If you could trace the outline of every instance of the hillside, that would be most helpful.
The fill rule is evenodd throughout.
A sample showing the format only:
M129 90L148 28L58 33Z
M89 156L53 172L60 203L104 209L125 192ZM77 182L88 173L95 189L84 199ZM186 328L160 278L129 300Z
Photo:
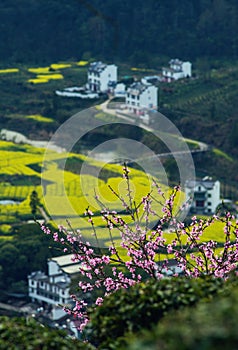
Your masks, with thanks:
M222 181L222 193L224 197L237 200L238 196L236 188L237 174L237 157L238 123L236 97L238 93L238 86L236 82L236 77L238 70L238 62L201 60L199 64L193 66L193 78L170 83L159 83L159 110L177 126L184 137L207 143L212 148L206 154L196 155L194 159L198 176L210 175ZM60 90L66 87L83 85L87 78L87 61L69 61L62 63L55 63L56 61L46 66L26 65L12 65L8 70L0 69L0 85L1 91L0 102L1 106L0 117L0 128L17 131L32 139L43 140L48 140L50 136L63 122L76 113L93 105L97 105L105 101L105 95L95 100L86 100L56 96L55 90ZM105 127L94 130L83 138L75 147L76 152L83 152L84 148L89 149L115 137L128 137L144 143L151 149L159 153L167 152L164 144L158 140L153 139L149 133L139 128L123 127L117 124L113 127ZM145 69L125 64L119 64L119 79L126 75L138 80L149 72ZM169 159L163 162L171 182L178 182L173 160ZM158 74L159 69L152 69L149 74ZM99 113L98 118L105 118Z
M139 0L135 5L133 1L121 1L77 0L65 1L28 0L4 1L0 2L0 34L3 39L0 44L0 56L1 68L18 69L15 73L5 74L0 70L0 79L1 95L0 128L12 129L38 139L46 139L63 122L72 115L81 110L90 106L91 102L76 99L72 100L59 98L53 93L58 88L84 84L86 76L86 67L76 63L97 59L118 64L120 76L129 75L137 79L146 74L158 74L162 66L167 65L169 59L175 56L193 63L193 80L160 85L159 94L159 110L172 120L185 137L203 141L215 147L215 151L208 153L202 158L196 157L195 161L199 176L211 175L220 179L227 185L233 185L233 192L237 178L237 158L238 122L236 100L238 87L236 82L238 71L237 65L238 41L237 35L238 23L238 3L234 0L182 0L160 1L150 0L146 2ZM100 142L114 133L108 128L87 137L88 144L96 139ZM30 115L51 118L54 122L48 123L34 119L28 119ZM49 67L53 76L48 83L45 83L45 67ZM52 63L66 61L65 69L52 68ZM144 135L136 135L136 139L142 140ZM93 103L98 104L105 99L101 98ZM43 66L43 71L33 71ZM130 70L135 66L142 70ZM168 167L173 168L169 161Z
M149 1L138 0L135 5L135 1L107 0L103 1L97 0L64 0L60 2L55 0L2 0L0 6L0 36L5 39L0 42L0 62L7 65L11 62L28 63L36 63L49 62L54 60L75 59L94 57L99 57L109 60L125 61L135 64L141 64L153 66L159 62L162 57L176 56L193 60L199 57L207 56L211 58L224 57L236 59L238 52L238 42L237 35L231 35L238 32L238 4L236 0L173 0Z

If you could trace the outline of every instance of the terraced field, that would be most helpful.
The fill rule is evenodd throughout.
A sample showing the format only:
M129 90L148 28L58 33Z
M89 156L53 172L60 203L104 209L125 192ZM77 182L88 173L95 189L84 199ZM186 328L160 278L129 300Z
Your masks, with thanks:
M45 210L52 219L55 225L61 224L66 225L66 220L69 219L72 225L75 229L81 229L84 234L90 237L92 232L91 226L85 218L84 213L88 206L95 214L95 223L99 229L99 235L102 240L106 242L109 238L108 232L100 216L101 207L98 200L94 199L96 193L106 207L122 212L122 203L117 197L109 188L110 186L117 192L127 200L126 194L127 183L122 177L122 166L110 164L105 165L92 159L88 159L84 156L76 154L67 154L50 151L49 156L44 164L44 172L41 168L45 150L41 148L37 148L27 145L16 145L12 142L0 141L0 176L1 180L0 187L0 224L11 224L15 222L32 219L30 203L30 194L35 190ZM152 179L139 170L131 169L130 178L130 182L133 200L137 203L152 189ZM99 173L99 177L87 174L75 173L75 165L78 161L79 168L83 161L87 161L89 167ZM66 170L62 169L62 163L67 157L67 161L73 160L74 168ZM155 203L154 208L158 214L161 213L161 204ZM17 202L11 204L1 203L4 199ZM105 174L115 174L111 177L105 178ZM168 188L161 186L164 191L168 193Z
M175 111L179 111L184 113L197 115L206 116L212 119L217 118L224 121L226 117L231 113L231 109L234 109L237 96L238 83L237 82L238 67L234 65L233 68L223 68L211 70L210 75L206 80L198 78L190 81L186 81L182 84L179 82L172 83L167 86L162 87L162 92L165 91L162 95L162 102L169 108ZM169 93L165 92L169 89Z

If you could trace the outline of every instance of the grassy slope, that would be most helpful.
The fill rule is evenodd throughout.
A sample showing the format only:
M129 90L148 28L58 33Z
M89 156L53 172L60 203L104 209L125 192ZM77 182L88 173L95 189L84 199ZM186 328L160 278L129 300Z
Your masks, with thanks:
M45 170L42 174L40 170L45 150L26 145L17 146L11 142L0 141L0 156L2 160L0 176L2 176L2 180L0 186L0 199L7 199L20 200L21 204L1 205L0 222L4 223L13 222L31 213L31 209L29 203L29 196L32 191L36 190L41 201L52 216L57 224L66 224L66 219L70 219L74 228L81 228L85 234L91 233L91 229L84 217L85 209L89 206L94 211L99 212L101 208L94 198L95 190L106 206L112 209L121 210L121 203L109 189L109 185L116 191L120 191L121 196L126 194L126 184L122 177L122 167L115 165L108 165L105 167L109 172L113 172L118 177L112 177L104 181L91 175L81 175L73 173L70 169L66 171L60 167L59 160L67 158L79 159L79 164L85 157L74 154L60 154L53 152L50 153L50 162ZM138 170L132 170L131 175L132 195L137 202L151 190L151 183L147 176ZM103 165L99 162L88 158L89 166L101 169ZM41 183L41 177L47 181L46 192L43 199ZM100 227L100 238L107 240L108 234ZM97 216L95 224L99 227L103 225L102 219ZM32 177L34 177L35 185L31 185Z
M98 238L106 247L111 244L108 230L99 214L100 208L94 198L94 190L97 186L97 192L104 203L109 207L117 210L121 210L121 203L109 189L107 185L111 186L122 195L126 195L126 183L121 177L121 166L113 165L107 165L108 169L119 175L118 177L113 177L104 181L91 176L81 175L87 182L82 184L79 179L79 175L72 172L62 170L57 160L64 159L67 155L51 152L51 159L50 166L42 173L31 168L33 163L35 169L37 164L40 170L44 153L44 150L25 145L17 146L10 142L0 141L0 156L6 163L1 165L1 175L7 175L8 182L1 182L0 189L0 198L22 199L21 203L17 205L1 205L0 220L1 224L1 231L5 233L1 236L1 240L11 240L12 236L8 235L7 231L10 227L4 223L12 223L16 221L16 217L30 215L29 195L34 188L37 191L42 203L45 203L46 207L54 219L55 224L61 224L66 225L66 219L69 219L73 228L80 228L83 235L93 242L95 241L92 236L93 230L91 225L84 216L85 209L89 206L95 213L94 219L94 224L97 229ZM148 178L138 170L132 169L131 173L132 185L134 199L138 203L142 196L146 195L151 188ZM223 223L215 223L211 227L207 228L202 239L206 241L212 239L222 243L224 242ZM39 178L43 177L48 183L46 193L43 199L41 185L27 186L27 178L33 175ZM114 228L112 235L115 243L118 247L120 243L120 232ZM170 243L176 236L172 233L165 233L166 243ZM79 159L80 162L86 157L79 155L73 154L68 154L68 158ZM90 166L101 167L101 163L94 160L88 159ZM20 175L25 177L25 185L18 185L19 180L15 177ZM154 208L157 213L161 213L161 206L157 204ZM66 195L62 190L62 180L66 190ZM159 259L171 257L168 255L161 255ZM128 215L123 217L130 223ZM122 257L126 252L121 250ZM162 188L166 191L166 187Z

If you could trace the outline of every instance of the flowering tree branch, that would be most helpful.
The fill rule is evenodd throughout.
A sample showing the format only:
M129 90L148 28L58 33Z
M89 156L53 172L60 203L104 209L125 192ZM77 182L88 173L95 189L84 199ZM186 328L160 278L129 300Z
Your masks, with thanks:
M105 254L105 249L101 249L97 235L98 229L94 223L93 212L87 207L85 215L91 225L92 233L96 240L97 246L93 246L84 238L79 230L75 231L69 224L69 228L59 227L58 231L53 233L46 227L42 225L42 230L47 234L52 234L55 241L59 241L63 244L65 252L73 252L73 261L81 263L80 270L81 277L78 286L83 293L92 293L97 289L101 294L94 302L97 306L102 304L105 295L112 293L121 288L127 288L148 278L158 280L168 273L177 277L178 269L187 277L194 278L204 275L210 275L222 278L227 278L230 272L237 268L238 254L238 223L229 212L224 218L217 215L204 219L193 216L189 225L179 221L174 213L175 199L180 190L179 186L174 187L168 199L155 181L154 184L156 195L160 196L161 200L156 199L152 190L137 204L133 201L128 168L124 166L124 177L127 185L127 200L111 189L117 198L119 198L124 209L131 219L132 223L115 211L104 206L97 196L95 196L98 203L101 207L101 215L107 227L111 244ZM72 298L75 303L75 308L65 310L81 320L81 331L89 320L86 301L73 295ZM223 243L205 238L206 228L219 221L224 224L224 238ZM156 201L163 204L161 216L152 209L152 203ZM119 231L121 239L120 247L117 247L113 239L114 233ZM156 220L156 224L152 229L149 225ZM169 264L173 261L173 269ZM169 231L164 227L170 227Z

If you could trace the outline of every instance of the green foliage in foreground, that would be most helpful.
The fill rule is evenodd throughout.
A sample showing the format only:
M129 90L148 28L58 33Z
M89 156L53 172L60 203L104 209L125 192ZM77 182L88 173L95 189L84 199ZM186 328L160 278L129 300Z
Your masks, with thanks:
M168 350L194 350L198 349L209 350L223 350L225 349L236 350L238 342L237 324L238 314L238 287L236 286L228 295L216 297L211 303L201 302L193 309L187 308L168 315L151 331L144 332L143 336L135 338L131 341L130 345L122 349L131 350L155 350L159 349Z
M0 317L0 350L5 349L13 350L18 349L23 350L72 350L118 349L125 350L194 350L198 349L209 350L237 349L238 336L237 329L238 305L238 285L237 280L232 278L227 282L223 280L211 278L189 279L181 277L172 279L166 278L156 283L152 281L143 284L139 284L127 290L121 290L105 298L103 305L94 310L91 316L91 323L87 330L90 340L94 345L69 338L65 332L51 329L38 323L34 319Z
M16 318L0 317L0 349L17 350L64 350L91 350L95 348L80 341L68 338L66 333L62 331L57 330L53 330L47 327L42 325L31 319L27 321L26 319L22 318Z
M158 323L167 313L188 306L193 306L201 300L209 300L220 291L224 289L225 284L224 280L210 278L188 279L184 277L166 278L157 282L150 280L146 283L139 284L127 290L123 289L105 298L102 305L94 310L91 316L91 321L86 330L91 341L100 347L98 349L118 349L121 345L125 343L128 336L146 328L150 329L153 325Z

